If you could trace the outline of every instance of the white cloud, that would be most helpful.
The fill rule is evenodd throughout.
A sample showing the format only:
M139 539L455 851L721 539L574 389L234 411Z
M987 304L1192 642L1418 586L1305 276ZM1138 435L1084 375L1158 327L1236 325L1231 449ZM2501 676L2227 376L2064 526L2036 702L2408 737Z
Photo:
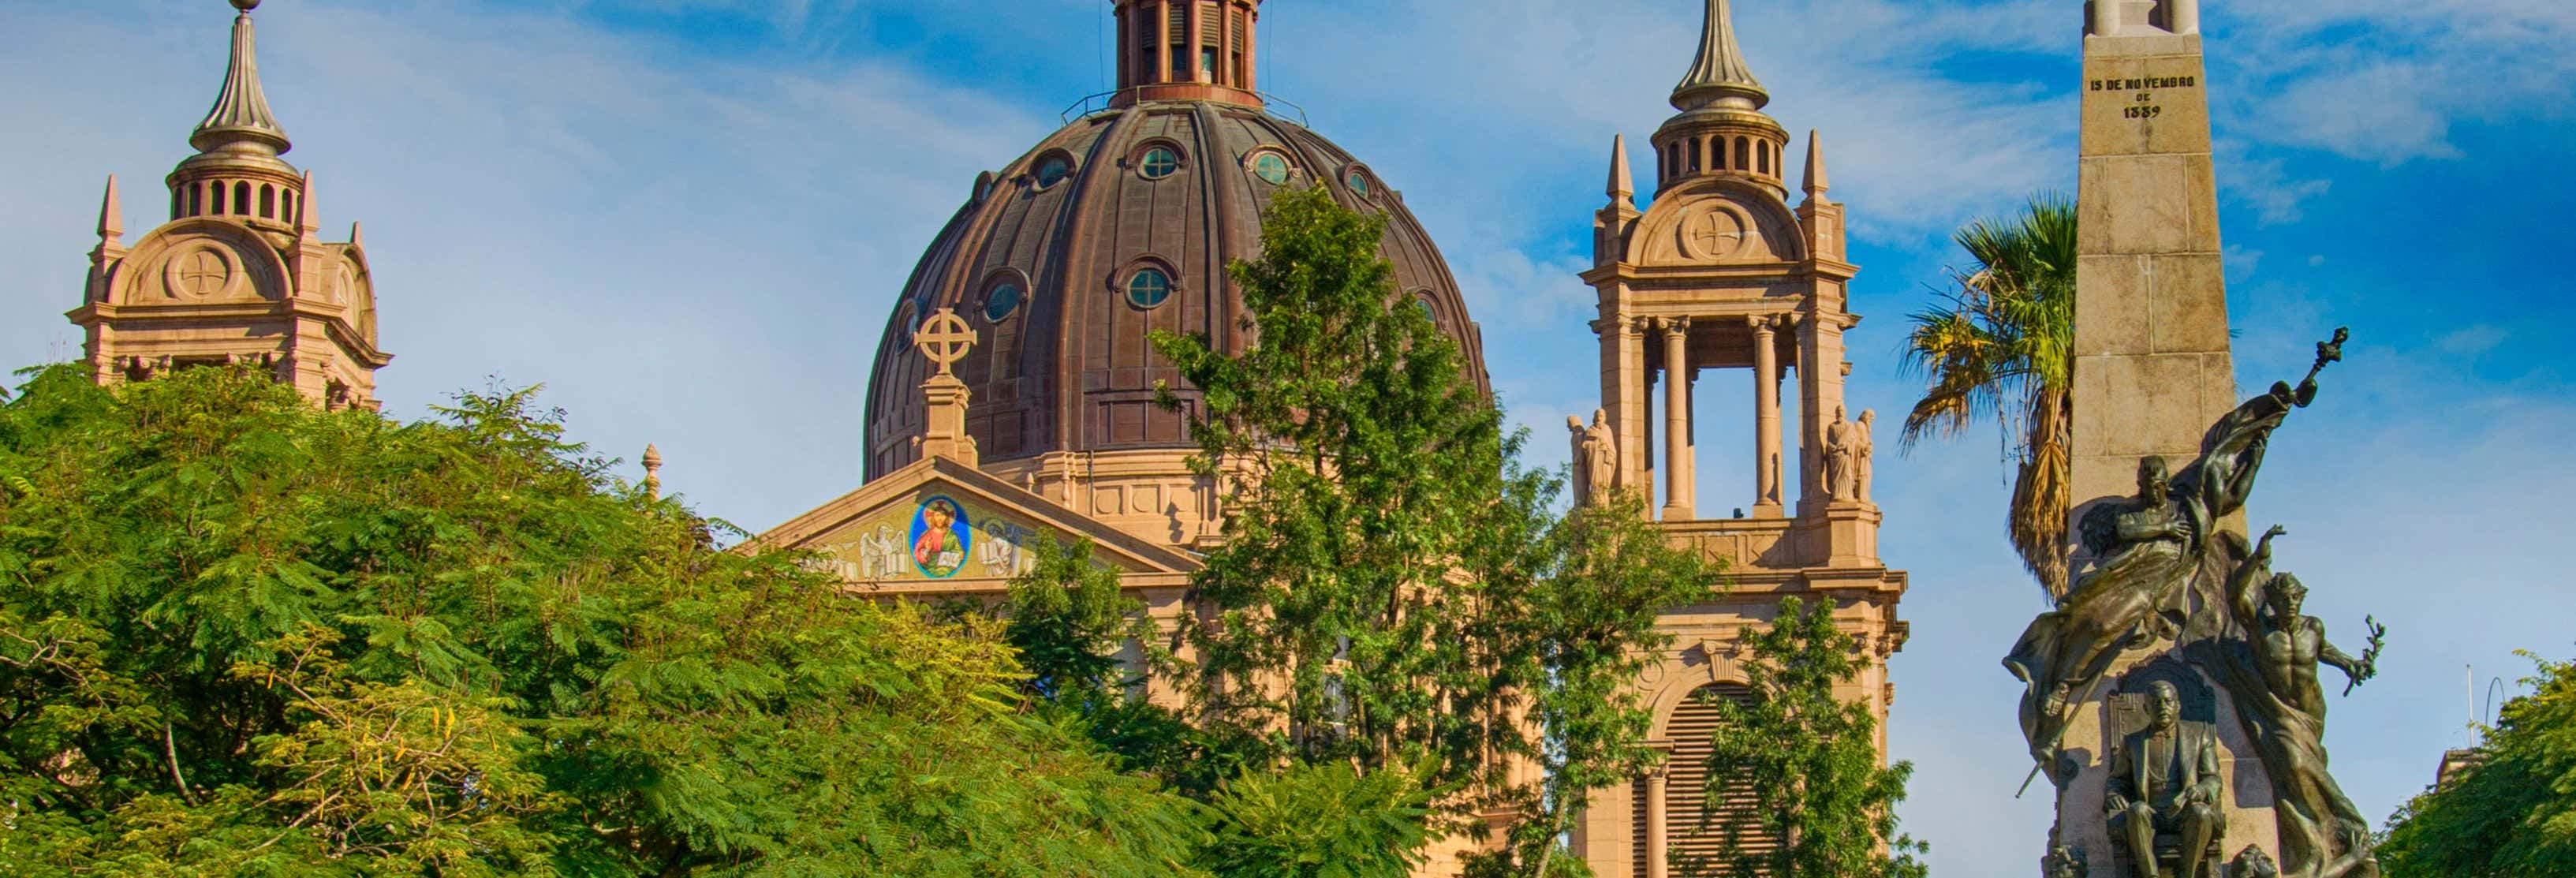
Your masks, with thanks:
M2460 157L2450 133L2459 122L2568 112L2576 85L2576 58L2565 50L2576 38L2576 6L2554 0L2359 0L2329 4L2288 0L2258 0L2214 10L2214 64L2223 62L2246 79L2236 89L2237 128L2264 142L2329 150L2343 156L2390 165L2416 160Z
M2255 158L2245 139L2232 137L2219 139L2215 145L2219 193L2227 200L2253 208L2260 224L2266 226L2295 223L2304 218L2304 204L2309 200L2327 193L2333 188L2330 180L2295 177L2287 169L2287 162L2280 157Z

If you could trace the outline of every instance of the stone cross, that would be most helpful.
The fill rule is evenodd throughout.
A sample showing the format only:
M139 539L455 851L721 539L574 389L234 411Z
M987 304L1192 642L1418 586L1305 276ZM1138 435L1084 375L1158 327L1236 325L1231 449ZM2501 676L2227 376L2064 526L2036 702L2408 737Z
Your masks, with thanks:
M950 375L953 364L964 357L974 344L975 336L968 324L951 310L943 310L931 316L914 334L914 343L927 359L937 366L939 375Z
M967 429L967 413L971 398L970 388L951 373L953 364L964 357L976 341L972 328L952 310L943 310L930 316L914 334L914 343L939 370L921 385L925 407L924 433L916 442L924 457L946 457L973 467L978 461L977 445Z

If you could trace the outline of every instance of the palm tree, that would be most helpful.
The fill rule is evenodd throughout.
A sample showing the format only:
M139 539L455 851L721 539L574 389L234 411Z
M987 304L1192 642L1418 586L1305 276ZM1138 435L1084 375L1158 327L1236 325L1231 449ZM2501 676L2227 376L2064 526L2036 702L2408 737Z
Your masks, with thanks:
M1904 422L1901 445L1909 449L1926 434L1952 438L1989 416L2002 430L2018 466L2007 529L2016 552L2052 598L2063 596L2067 586L2065 545L2069 502L2069 458L2077 238L2076 206L2060 192L2036 195L2017 216L1981 218L1960 229L1953 238L1977 264L1972 272L1953 269L1943 305L1915 313L1903 357L1907 372L1927 376L1929 385Z

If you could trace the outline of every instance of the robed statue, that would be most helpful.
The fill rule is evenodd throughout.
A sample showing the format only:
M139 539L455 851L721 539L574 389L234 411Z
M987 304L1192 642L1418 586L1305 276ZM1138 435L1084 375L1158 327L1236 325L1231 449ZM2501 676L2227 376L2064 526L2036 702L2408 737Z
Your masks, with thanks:
M1567 423L1571 435L1573 494L1578 503L1597 505L1605 500L1617 482L1618 453L1612 431L1607 422L1606 410L1596 408L1591 424L1587 427L1577 416L1568 416Z

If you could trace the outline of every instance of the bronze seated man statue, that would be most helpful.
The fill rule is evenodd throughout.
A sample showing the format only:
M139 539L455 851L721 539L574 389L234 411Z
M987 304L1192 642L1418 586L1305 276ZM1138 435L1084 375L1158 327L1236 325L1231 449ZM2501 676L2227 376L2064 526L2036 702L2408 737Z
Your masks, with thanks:
M2206 730L2180 724L2180 697L2174 685L2161 679L2151 685L2151 719L2147 728L2127 736L2114 752L2105 800L2105 810L2114 842L2124 843L2138 878L2162 878L2156 842L2159 833L2178 835L2176 878L2201 878L2211 843L2224 826L2218 749Z

